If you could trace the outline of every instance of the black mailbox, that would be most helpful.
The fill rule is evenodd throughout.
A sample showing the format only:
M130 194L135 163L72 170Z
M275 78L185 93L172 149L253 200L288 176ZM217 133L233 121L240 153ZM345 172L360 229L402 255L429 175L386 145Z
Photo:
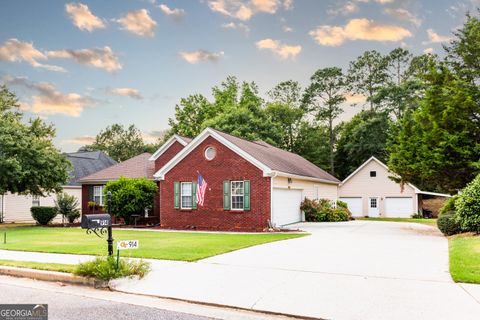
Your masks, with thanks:
M89 215L84 215L82 216L81 227L83 229L89 229L106 228L111 227L111 216L108 214L87 214Z

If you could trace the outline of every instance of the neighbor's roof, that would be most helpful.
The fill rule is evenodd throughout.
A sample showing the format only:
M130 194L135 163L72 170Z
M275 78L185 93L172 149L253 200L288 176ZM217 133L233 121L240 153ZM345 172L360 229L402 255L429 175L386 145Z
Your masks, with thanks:
M139 155L107 168L85 177L80 180L81 183L94 182L105 182L119 179L120 177L133 178L144 178L153 179L154 169L154 161L147 161L151 157L151 153L144 153Z
M153 176L162 180L165 174L209 136L211 136L262 170L265 176L279 175L282 176L303 178L337 184L341 182L336 178L302 157L296 154L280 149L262 141L253 142L236 137L211 128L206 128L182 150Z
M65 154L67 158L72 164L72 169L69 173L69 182L65 185L72 186L80 185L79 180L86 176L87 176L116 164L118 163L101 151L86 151L81 147L78 152L70 153Z

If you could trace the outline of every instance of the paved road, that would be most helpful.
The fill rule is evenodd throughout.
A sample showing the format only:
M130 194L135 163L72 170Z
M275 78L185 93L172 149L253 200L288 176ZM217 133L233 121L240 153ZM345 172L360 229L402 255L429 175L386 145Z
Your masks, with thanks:
M2 304L42 304L47 303L49 311L49 319L68 320L103 319L104 320L157 319L201 320L209 318L171 311L110 301L97 298L93 298L64 293L60 293L49 290L20 287L12 284L0 284L0 300Z
M287 320L291 318L220 307L195 304L167 299L162 299L154 297L142 296L94 289L89 287L65 285L51 282L37 281L29 279L4 276L0 276L0 304L8 304L25 303L30 304L47 303L49 310L49 320L73 320L96 319L109 320L136 319L140 320L147 319L171 319L192 320L215 319L242 320Z

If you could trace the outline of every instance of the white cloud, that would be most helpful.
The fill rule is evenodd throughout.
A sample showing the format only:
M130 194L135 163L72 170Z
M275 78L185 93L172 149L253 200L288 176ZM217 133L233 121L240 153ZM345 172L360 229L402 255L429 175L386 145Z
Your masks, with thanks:
M275 55L284 60L289 58L294 59L301 52L302 48L300 45L291 46L283 44L279 41L268 38L256 42L256 46L261 50L268 50L272 51Z
M436 43L448 42L449 41L453 38L449 36L444 36L440 35L437 33L432 29L427 29L428 41L424 41L423 44Z
M352 104L362 104L366 102L366 96L358 94L349 94L345 95L345 103Z
M283 31L287 33L289 32L293 32L294 31L293 28L290 27L286 25L283 25L282 28Z
M180 57L189 63L194 64L195 64L200 61L209 61L214 62L218 61L224 56L224 52L222 51L218 53L211 52L204 50L200 50L196 51L192 51L190 52L182 51L184 52L179 52Z
M71 139L64 140L63 142L66 143L78 145L89 145L95 142L95 137L93 136L85 135L83 136L75 137Z
M417 27L421 25L422 24L422 20L406 9L402 8L387 8L383 11L387 14L401 20L407 21L412 23Z
M65 9L73 23L73 24L81 30L86 30L90 32L96 29L106 28L104 22L98 17L93 14L89 9L87 5L79 3L77 4L73 3L69 3L65 5Z
M284 10L292 10L294 6L293 5L293 0L284 0L283 2L283 6Z
M243 23L239 22L237 23L233 22L229 22L229 23L222 24L222 27L226 29L231 29L238 30L245 34L245 35L249 33L250 32L250 28L246 25Z
M31 112L42 115L46 115L61 114L76 117L80 116L84 108L92 106L95 104L95 100L89 97L83 96L77 93L60 93L53 84L46 82L31 82L25 77L12 77L8 76L3 79L7 84L21 86L29 90L34 92L31 103L26 102L22 102L23 107L28 109Z
M129 88L123 87L125 88L113 88L109 89L109 92L113 94L130 97L131 98L139 100L142 100L143 98L142 96L137 89Z
M157 24L150 16L148 10L144 9L140 9L140 10L128 12L124 17L116 20L120 25L121 23L122 28L134 34L144 37L153 37L155 33L155 29Z
M174 18L178 20L182 19L185 15L186 14L184 9L176 8L172 9L170 8L165 4L161 4L158 6L163 13L168 16L172 16Z
M428 54L432 54L434 53L434 49L430 47L429 48L425 48L423 51L423 53Z
M115 54L110 47L106 46L107 47L101 48L88 49L76 50L68 49L56 51L51 51L47 52L48 57L55 58L60 58L71 59L75 60L79 64L87 65L102 69L111 72L120 70L122 66L118 60L118 58Z
M208 0L208 5L212 11L234 18L244 21L249 20L255 13L264 13L273 14L277 12L280 7L282 7L286 10L289 10L293 8L293 1L289 0L279 1L281 0L249 0L251 1L243 0Z
M309 33L315 41L319 44L327 46L338 46L349 40L389 41L399 41L412 35L410 31L402 27L393 25L381 24L371 20L363 18L364 19L352 19L344 26L338 26L322 25L313 30Z
M19 41L18 39L12 38L13 39L6 40L2 46L0 46L0 60L11 62L26 62L35 68L41 68L52 71L61 72L67 71L63 68L58 66L39 63L38 60L48 60L48 57L43 53L34 47L32 43Z
M359 8L357 4L351 1L347 1L347 2L335 8L327 10L328 14L333 16L342 15L346 16L357 12L359 11Z

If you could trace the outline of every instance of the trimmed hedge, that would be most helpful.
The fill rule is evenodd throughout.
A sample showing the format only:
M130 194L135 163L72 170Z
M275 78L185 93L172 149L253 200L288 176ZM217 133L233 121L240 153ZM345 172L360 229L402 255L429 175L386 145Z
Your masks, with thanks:
M437 221L437 225L439 229L444 235L448 236L456 234L461 232L461 228L459 223L456 218L452 211L448 213L444 213L438 217Z
M456 210L455 205L456 200L457 202L458 196L459 195L455 195L447 200L439 211L439 216L443 215L444 214L454 214Z
M58 212L57 208L55 207L43 206L38 206L34 207L31 207L30 211L32 216L35 221L41 225L47 225L57 216Z

